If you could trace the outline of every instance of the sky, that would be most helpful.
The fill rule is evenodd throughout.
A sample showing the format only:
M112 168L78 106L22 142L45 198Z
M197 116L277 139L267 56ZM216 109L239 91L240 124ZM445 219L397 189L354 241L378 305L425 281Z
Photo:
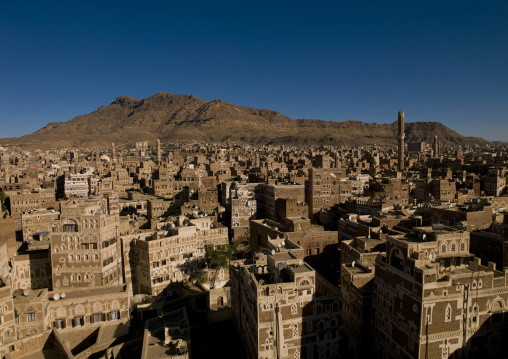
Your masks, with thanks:
M178 94L192 94L204 100L220 99L237 105L274 110L292 118L389 123L396 121L398 110L404 110L406 122L437 121L465 136L479 136L489 140L508 140L508 1L496 1L389 1L265 1L261 0L211 1L37 1L2 1L0 8L0 138L19 136L33 132L52 122L62 122L93 111L124 94L141 99L163 91Z

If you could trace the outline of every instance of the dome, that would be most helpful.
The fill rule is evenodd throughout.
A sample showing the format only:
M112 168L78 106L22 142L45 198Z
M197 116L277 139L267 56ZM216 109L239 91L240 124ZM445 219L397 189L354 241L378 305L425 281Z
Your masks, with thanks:
M102 161L106 161L109 162L110 160L110 159L107 155L103 154L105 155L101 155L99 159Z

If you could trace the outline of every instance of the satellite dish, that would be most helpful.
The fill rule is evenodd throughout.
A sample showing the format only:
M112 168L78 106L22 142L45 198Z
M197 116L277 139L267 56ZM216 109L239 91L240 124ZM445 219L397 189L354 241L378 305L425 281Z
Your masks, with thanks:
M355 261L353 261L351 265L353 266L351 267L355 267Z
M28 296L30 292L28 291L30 290L25 290L23 293L24 296Z
M303 265L303 261L300 259L298 263L299 265Z
M65 293L61 293L60 297L63 299L67 296L66 295Z
M271 250L271 254L274 255L275 254L275 250Z
M60 299L60 296L57 292L55 295L54 293L53 299L56 301Z
M427 236L425 235L427 234L423 234L422 236L422 240L425 241Z

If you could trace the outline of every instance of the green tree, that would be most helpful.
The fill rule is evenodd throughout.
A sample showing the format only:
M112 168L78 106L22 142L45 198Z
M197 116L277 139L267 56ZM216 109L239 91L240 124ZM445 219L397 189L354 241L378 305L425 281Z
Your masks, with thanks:
M209 269L214 270L213 279L210 284L210 288L214 288L216 280L217 274L221 269L229 268L228 267L232 257L238 252L238 248L239 242L232 242L228 244L217 248L209 247L206 248L206 261Z

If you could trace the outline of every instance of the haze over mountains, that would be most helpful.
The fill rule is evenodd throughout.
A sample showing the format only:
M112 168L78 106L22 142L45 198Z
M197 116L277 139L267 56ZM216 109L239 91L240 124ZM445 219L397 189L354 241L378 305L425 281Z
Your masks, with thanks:
M126 96L121 96L108 106L102 106L92 113L76 117L66 122L54 122L31 134L20 137L0 140L1 144L19 145L44 148L49 147L72 146L97 147L108 146L113 142L119 146L140 141L154 141L158 138L163 142L233 142L240 141L253 144L336 145L362 146L375 144L382 145L396 145L396 121L390 124L365 123L357 121L338 122L315 120L294 120L275 111L238 106L218 100L206 101L191 95L174 95L166 92L162 92L142 100ZM407 122L405 127L406 143L421 141L430 142L436 134L443 145L468 145L489 143L485 139L473 137L465 137L437 122Z

